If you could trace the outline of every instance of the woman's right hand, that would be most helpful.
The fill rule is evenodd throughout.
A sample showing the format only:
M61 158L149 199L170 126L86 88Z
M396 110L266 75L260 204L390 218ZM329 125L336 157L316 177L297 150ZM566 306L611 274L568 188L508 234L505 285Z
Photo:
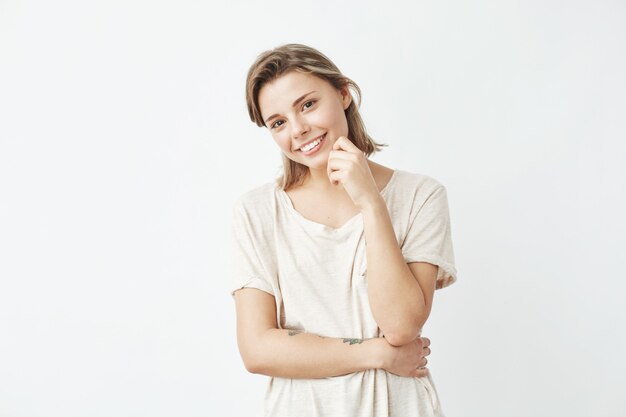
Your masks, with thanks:
M388 343L384 337L382 338L384 342L383 347L383 364L382 369L397 375L407 377L422 377L428 375L429 370L425 367L428 362L426 357L432 352L429 347L430 339L423 337L418 337L413 341L405 345L399 346L395 346Z

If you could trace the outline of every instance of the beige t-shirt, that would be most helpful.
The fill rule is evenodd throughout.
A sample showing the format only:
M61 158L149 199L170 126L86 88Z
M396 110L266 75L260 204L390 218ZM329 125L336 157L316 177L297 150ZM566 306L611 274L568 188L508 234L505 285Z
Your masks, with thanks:
M237 289L245 287L257 288L275 296L277 321L281 329L295 329L328 337L364 339L383 336L372 315L367 292L366 256L362 214L358 213L338 229L309 220L296 211L288 195L272 181L240 195L234 204L232 223L233 236L231 258L232 296ZM432 376L416 378L398 376L381 369L370 369L341 376L313 379L270 378L265 397L265 416L308 417L337 416L383 417L443 416ZM432 177L396 169L381 194L387 205L400 248L407 263L421 261L438 265L437 288L444 288L456 281L456 274L446 188Z

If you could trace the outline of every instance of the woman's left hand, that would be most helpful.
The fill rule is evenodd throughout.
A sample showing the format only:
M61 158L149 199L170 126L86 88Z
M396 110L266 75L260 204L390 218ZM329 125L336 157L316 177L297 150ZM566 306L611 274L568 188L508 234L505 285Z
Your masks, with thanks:
M340 136L333 145L333 149L330 151L327 166L328 177L333 185L341 184L349 195L355 205L361 209L361 210L370 204L374 204L380 197L379 191L368 164L365 154L358 148L345 136Z

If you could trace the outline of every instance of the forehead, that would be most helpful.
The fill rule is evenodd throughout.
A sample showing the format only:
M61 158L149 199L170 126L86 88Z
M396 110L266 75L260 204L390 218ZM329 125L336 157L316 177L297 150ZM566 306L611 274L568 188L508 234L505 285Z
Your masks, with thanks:
M311 91L326 92L332 89L332 85L325 80L309 74L302 73L295 71L291 71L264 85L259 92L258 99L260 110L264 116L277 112L291 108L293 101L299 97Z

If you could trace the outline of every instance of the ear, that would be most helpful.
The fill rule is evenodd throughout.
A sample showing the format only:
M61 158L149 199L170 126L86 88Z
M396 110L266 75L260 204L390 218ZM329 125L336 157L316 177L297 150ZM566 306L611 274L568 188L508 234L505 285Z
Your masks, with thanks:
M342 96L342 101L344 110L347 110L352 101L352 97L350 93L347 85L343 87L342 87L340 91Z

